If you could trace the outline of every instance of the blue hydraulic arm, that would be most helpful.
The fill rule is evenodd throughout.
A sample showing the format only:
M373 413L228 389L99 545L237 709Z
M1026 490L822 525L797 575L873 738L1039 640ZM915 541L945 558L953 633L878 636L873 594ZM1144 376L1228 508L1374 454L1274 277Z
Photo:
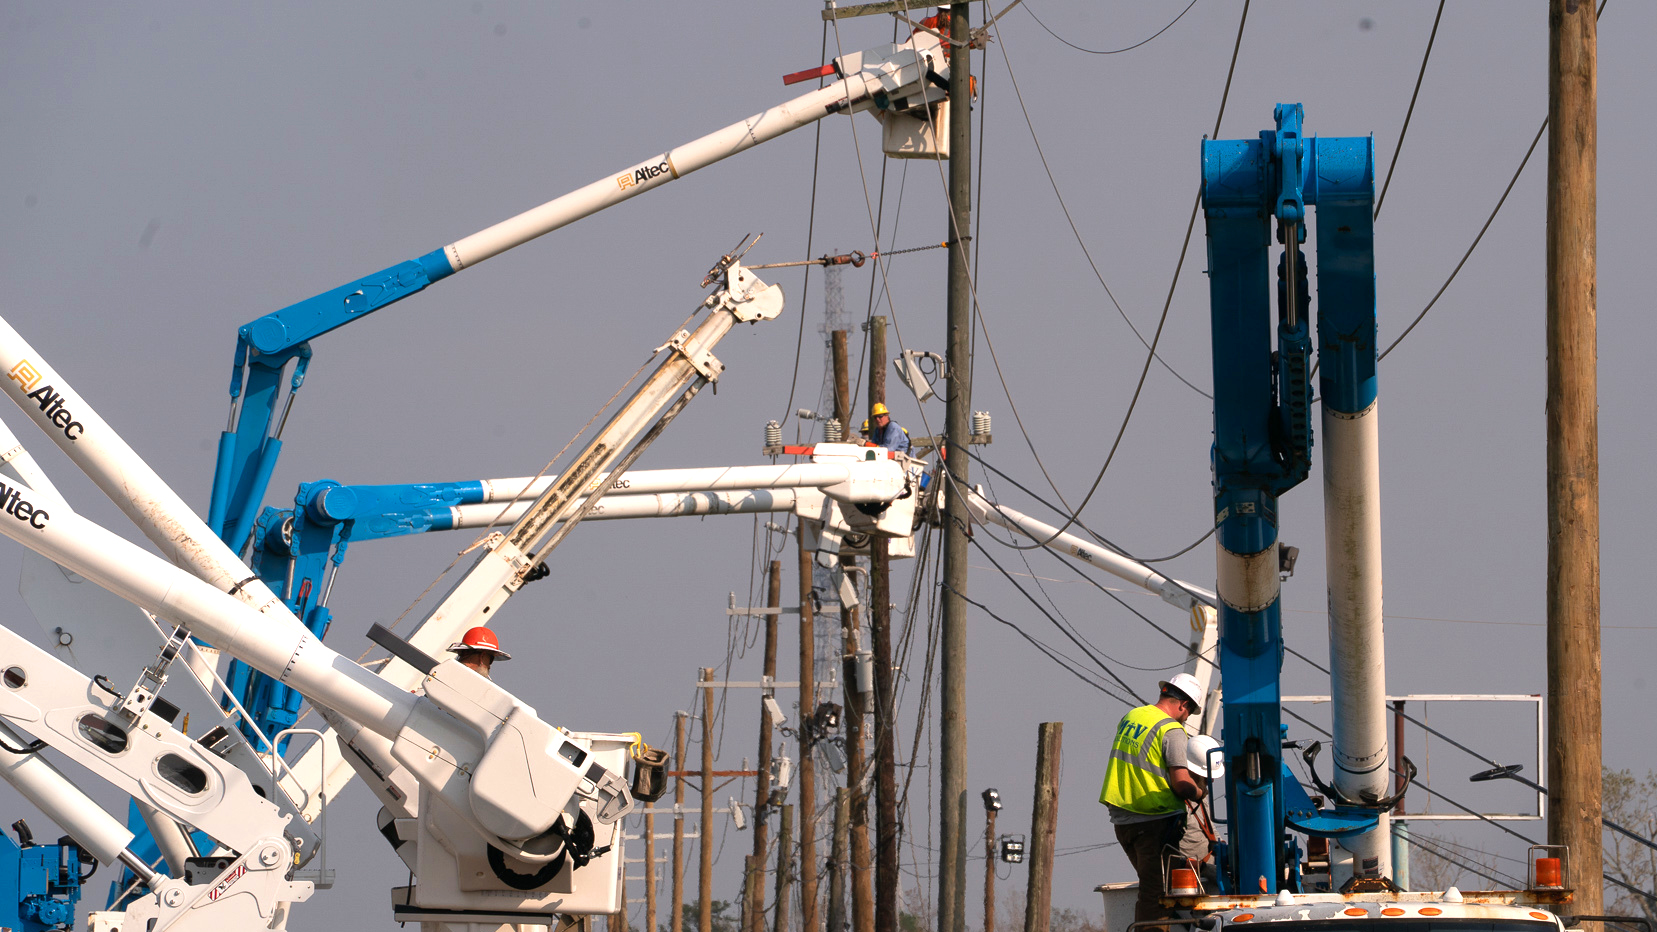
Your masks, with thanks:
M1275 110L1276 129L1249 140L1204 140L1202 151L1210 288L1215 408L1212 460L1218 559L1219 617L1229 840L1224 868L1225 888L1239 893L1274 892L1297 875L1294 845L1286 832L1280 677L1283 649L1279 595L1278 498L1308 477L1313 441L1310 416L1310 298L1303 244L1308 206L1319 205L1319 326L1324 404L1362 394L1362 321L1367 313L1370 338L1369 390L1373 399L1374 286L1370 208L1373 195L1372 141L1367 138L1309 139L1302 136L1302 106L1282 103ZM1274 239L1283 245L1273 283L1271 253ZM1299 811L1304 792L1296 792L1289 805ZM1368 281L1367 304L1359 282Z

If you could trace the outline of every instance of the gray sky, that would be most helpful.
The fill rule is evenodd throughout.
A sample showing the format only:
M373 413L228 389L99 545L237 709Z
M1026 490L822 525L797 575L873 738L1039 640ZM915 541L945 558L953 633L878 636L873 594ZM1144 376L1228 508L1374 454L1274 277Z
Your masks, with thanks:
M84 7L11 2L0 9L0 310L188 500L205 508L237 325L432 248L795 95L779 76L817 64L825 38L814 4L161 4ZM819 166L810 253L873 247L869 216L882 182L876 123L865 115L803 130L511 252L319 341L272 489L279 502L301 481L398 482L534 474L696 304L705 267L748 232L766 234L751 262L806 257L814 162ZM1206 0L1145 48L1106 57L1066 49L1016 9L984 56L978 290L989 339L1035 450L1067 500L1077 502L1095 476L1136 382L1144 353L1095 278L1051 189L1025 115L1097 271L1141 331L1155 329L1199 178L1198 140L1211 131L1241 8L1235 0ZM1381 371L1389 691L1537 693L1544 684L1544 142L1462 275ZM498 627L516 658L500 678L558 725L669 737L672 710L690 707L696 667L732 664L739 679L758 674L751 632L727 627L727 592L744 601L754 578L752 519L586 525L553 558L553 576L516 597ZM1600 383L1606 764L1657 768L1642 719L1617 712L1650 704L1647 667L1657 636L1643 597L1652 509L1639 466L1654 450L1643 363L1656 328L1638 296L1653 198L1645 181L1657 7L1623 0L1605 10L1600 43ZM1382 340L1389 344L1439 288L1489 214L1546 113L1544 3L1449 3L1376 239ZM1391 158L1437 4L1417 1L1254 4L1220 135L1236 139L1270 127L1274 102L1304 102L1308 133L1374 136L1382 169ZM1120 705L1064 673L1008 630L974 611L969 652L971 787L1003 790L1002 831L1027 831L1036 722L1066 721L1061 849L1110 840L1097 790ZM781 320L732 333L718 353L729 367L718 396L704 393L640 463L644 467L758 463L763 423L787 413L800 324L805 330L793 407L820 405L822 277L778 273L791 303ZM1134 552L1170 554L1209 524L1210 402L1156 366L1121 449L1084 518ZM354 656L370 623L394 621L471 538L434 536L355 546L335 588L332 643ZM1042 576L1047 596L1144 692L1180 651L1050 558L991 548L1008 570ZM369 794L357 787L330 826L341 886L318 894L295 921L389 928L385 890L407 875L373 830ZM1282 537L1303 551L1283 598L1289 646L1325 656L1321 498L1316 480L1284 496ZM1033 0L1025 5L1074 44L1102 50L1134 44L1166 24L1185 4L1096 4ZM940 250L890 264L894 345L942 351L944 258ZM945 238L939 171L916 161L886 166L883 246L904 248ZM1200 223L1163 334L1163 357L1199 387L1211 380ZM1050 498L989 357L980 351L974 405L997 416L990 462ZM1524 717L1483 707L1433 718L1501 760L1535 758ZM84 513L137 540L137 531L38 434L10 410L2 414ZM1122 855L1110 848L1060 858L1053 903L1096 911L1095 883L1128 878ZM1059 640L1046 620L975 553L972 594L1044 641ZM1485 809L1524 803L1463 782L1476 765L1437 745L1436 787ZM719 766L753 756L754 697L732 693ZM891 23L871 17L826 34L829 55L891 41ZM733 898L748 837L720 825L717 898ZM936 839L929 770L917 771L910 803L916 854ZM846 309L859 321L869 305L873 264L844 275ZM899 400L894 411L917 434L941 424L942 404ZM1213 552L1207 544L1170 565L1182 579L1212 585ZM1316 671L1291 657L1286 690L1325 693ZM1177 631L1183 617L1152 599L1128 594L1130 604ZM921 671L909 669L902 740L912 737ZM8 624L33 625L19 598L4 595ZM991 494L1041 513L1009 485ZM1467 834L1514 858L1521 847Z

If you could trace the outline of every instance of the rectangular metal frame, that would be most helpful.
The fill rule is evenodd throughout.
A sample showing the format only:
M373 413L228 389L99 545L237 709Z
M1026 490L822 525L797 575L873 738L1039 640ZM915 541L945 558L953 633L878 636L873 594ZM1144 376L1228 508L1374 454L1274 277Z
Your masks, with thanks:
M1536 705L1536 782L1545 786L1545 711L1543 697L1539 694L1411 694L1385 696L1388 702L1402 701L1411 702L1455 701L1528 702ZM1460 813L1394 814L1390 817L1396 820L1421 821L1538 821L1546 819L1546 790L1537 792L1537 814L1488 813L1479 815ZM1331 697L1327 695L1287 695L1280 698L1283 703L1295 702L1318 703L1329 702Z

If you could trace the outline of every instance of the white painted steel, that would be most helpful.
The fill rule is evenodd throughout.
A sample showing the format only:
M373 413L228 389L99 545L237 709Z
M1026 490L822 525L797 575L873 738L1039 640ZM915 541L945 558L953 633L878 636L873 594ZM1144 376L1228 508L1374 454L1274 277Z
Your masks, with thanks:
M50 763L38 754L17 755L0 749L0 776L105 865L114 864L135 836L93 801ZM27 741L4 723L0 723L0 738L13 747L22 747Z
M1260 612L1276 602L1280 593L1280 586L1278 548L1273 546L1252 554L1242 554L1229 551L1222 545L1217 545L1217 591L1220 598L1233 609L1245 613Z
M34 517L45 514L39 525L7 516L0 523L0 533L174 624L183 624L225 652L383 735L394 736L413 710L418 698L330 649L296 621L289 622L274 613L264 614L69 510L58 501L36 494L20 499L19 511L26 502Z
M1350 800L1379 799L1389 794L1392 780L1388 765L1389 714L1386 705L1377 401L1356 415L1345 415L1323 405L1324 485L1332 711L1333 786ZM1390 826L1385 813L1377 830L1340 842L1356 858L1375 858L1384 877L1391 874Z
M5 424L0 423L0 476L17 481L29 488L41 490L58 497L62 496L25 448Z
M904 481L903 468L890 458L876 461L848 463L800 463L780 465L713 467L649 470L630 470L613 484L611 497L618 493L709 492L733 490L798 488L807 487L823 488L846 484L853 488L849 501L887 502L902 491ZM541 495L558 479L557 475L536 478L482 479L485 503L527 500ZM610 473L604 473L591 482L585 491L589 492L610 480Z
M584 520L605 520L638 518L762 513L792 511L797 498L794 489L754 490L642 494L610 494L597 503ZM482 504L455 506L450 509L454 529L482 528L517 520L529 508L530 500L522 499L503 508L498 504Z
M9 374L3 381L6 393L173 563L201 577L222 593L234 590L235 598L257 609L300 624L275 596L100 416L47 361L4 320L0 318L0 371ZM39 403L48 396L27 397L48 388L63 399L44 408ZM68 412L68 424L63 417L53 418L58 412Z
M996 524L1037 541L1050 541L1050 549L1071 555L1161 597L1167 602L1188 611L1198 604L1213 607L1218 603L1214 592L1166 577L1142 563L1094 544L1007 507L991 502L976 490L970 490L966 497L967 505L976 521Z
M780 313L783 300L779 286L767 285L734 263L727 273L727 288L710 299L706 316L691 334L680 333L664 347L669 354L570 461L577 465L550 483L506 533L490 542L430 612L406 636L410 644L436 658L470 626L491 624L499 608L523 585L523 575L549 552L567 519L576 513L589 495L611 480L608 471L630 445L667 406L708 381L703 369L712 349L739 320L770 319ZM355 773L343 762L327 769L317 761L322 741L305 752L294 766L311 798L334 798ZM399 690L413 689L423 679L421 672L394 658L379 672L384 682ZM354 719L349 711L334 705L335 710Z
M447 246L445 252L452 270L459 271L584 217L837 112L865 109L872 93L920 85L936 57L938 72L945 70L937 38L920 32L907 44L863 52L843 59L844 67L860 69L842 79L603 178Z

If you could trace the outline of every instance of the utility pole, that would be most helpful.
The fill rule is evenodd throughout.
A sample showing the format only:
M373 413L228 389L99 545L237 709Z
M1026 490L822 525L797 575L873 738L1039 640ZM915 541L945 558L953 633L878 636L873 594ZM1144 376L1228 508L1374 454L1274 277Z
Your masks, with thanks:
M623 864L619 883L620 891L620 905L618 910L607 918L606 926L607 932L628 932L626 886L625 858L623 854Z
M833 831L829 867L829 899L827 911L827 932L846 932L846 892L845 885L849 839L850 798L848 790L842 787L835 790Z
M699 831L699 881L698 932L712 932L712 902L711 898L713 850L709 843L714 807L712 794L713 748L712 722L714 699L712 685L703 686L701 787L701 817ZM701 668L701 680L710 685L714 674L714 668Z
M1051 918L1051 886L1055 847L1062 733L1062 722L1045 722L1038 725L1038 748L1031 835L1029 849L1028 889L1024 932L1048 932Z
M897 902L899 891L899 854L895 767L893 667L890 622L890 574L887 538L870 534L870 630L874 668L876 780L876 821L875 932L897 932ZM869 320L869 370L868 399L871 429L874 424L874 405L885 403L886 317L877 315Z
M679 773L675 783L675 811L672 847L670 932L683 932L684 829L683 806L685 801L686 743L686 721L690 713L678 710L675 714L675 754L676 768Z
M766 854L769 843L769 827L766 811L770 794L770 771L772 760L772 719L762 706L760 720L759 743L754 809L754 839L753 852L748 862L747 899L744 910L747 932L763 932L764 871ZM774 683L776 675L779 610L781 603L781 561L774 560L769 563L767 579L767 607L774 610L765 616L763 676Z
M816 708L814 610L811 598L812 590L813 560L802 533L798 539L800 581L799 640L799 708L796 726L800 758L797 769L799 793L799 841L801 849L799 864L802 932L818 932L817 871L815 839L815 781L812 719ZM778 932L786 932L779 926Z
M965 892L967 784L966 677L966 601L969 555L967 532L970 519L962 492L968 488L968 446L970 437L972 301L969 255L971 227L971 52L969 44L953 45L970 37L969 3L958 3L950 6L949 135L949 187L950 215L945 238L951 245L948 257L946 359L946 422L945 469L949 477L945 495L939 713L940 725L940 849L938 889L939 932L965 932Z
M647 932L658 932L657 923L657 892L655 830L653 813L647 813L644 818L646 871L645 875L646 893L645 923Z
M986 791L986 825L984 839L985 862L984 913L983 932L995 932L995 905L996 855L995 845L998 804L992 806L989 799L989 793L994 791Z
M853 932L874 932L874 908L868 816L865 743L866 697L860 692L857 675L860 622L857 607L841 605L842 673L848 792L848 840ZM847 330L837 330L832 334L831 343L835 368L835 415L845 426L848 440L852 431ZM842 569L856 566L855 558L841 557Z
M851 423L848 342L848 330L836 330L831 333L831 349L834 368L834 416L842 425L843 435L848 442L855 442L856 430Z
M788 889L791 875L793 871L792 856L792 837L794 806L785 804L781 807L780 818L774 923L772 932L789 932L789 894Z
M1565 886L1574 890L1573 912L1603 914L1601 666L1600 661L1599 470L1597 419L1596 222L1597 174L1597 28L1592 0L1549 0L1549 107L1546 251L1547 429L1547 617L1549 844L1569 846Z

